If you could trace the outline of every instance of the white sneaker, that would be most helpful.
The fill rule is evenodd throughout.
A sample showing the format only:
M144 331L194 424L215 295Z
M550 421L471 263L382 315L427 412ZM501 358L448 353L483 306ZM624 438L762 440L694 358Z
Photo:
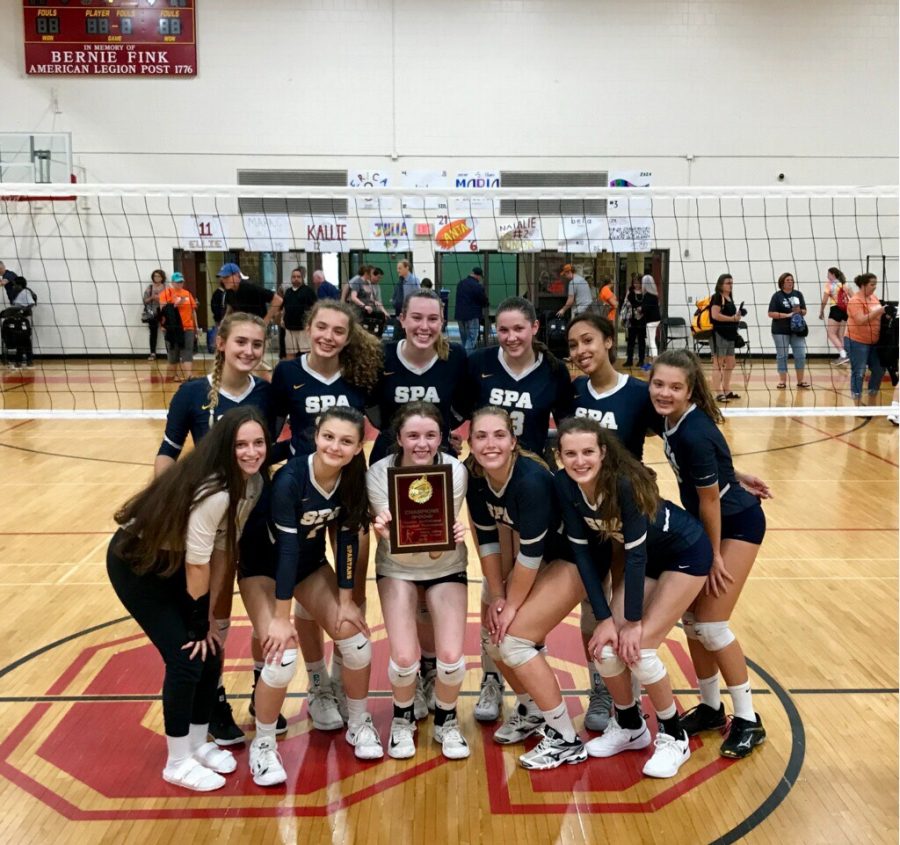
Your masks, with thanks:
M280 755L276 749L276 744L273 739L266 737L254 739L250 745L249 756L249 767L254 783L259 786L271 786L284 783L287 779Z
M494 741L500 744L514 744L522 741L543 728L545 724L542 714L530 714L520 703L493 735Z
M219 774L229 774L235 771L237 767L236 760L231 752L218 746L215 742L207 742L195 749L192 754L193 758L204 766Z
M485 676L482 682L479 697L474 710L475 720L486 722L496 721L500 717L502 708L503 686L502 682L491 673Z
M224 786L226 782L225 778L206 767L190 756L173 767L166 766L163 770L162 777L167 782L193 791L204 792L213 791Z
M346 741L355 748L355 755L358 759L369 760L380 759L385 755L380 737L375 728L370 714L366 713L359 724L349 726L345 736Z
M586 745L587 752L590 756L603 758L610 757L627 750L639 750L647 747L651 742L651 736L648 728L643 720L640 728L634 730L622 728L613 714L606 729L602 735L589 741Z
M449 759L464 759L470 756L470 749L456 719L450 719L441 726L434 726L433 738L442 745L442 754Z
M682 733L682 739L677 739L659 731L654 740L654 752L643 768L643 774L651 777L662 778L674 777L683 763L690 758L689 740L686 734Z
M417 721L424 719L428 716L428 708L426 695L423 676L417 673L416 680L416 685L414 697L414 716Z
M389 756L395 759L407 759L413 757L416 752L414 736L416 729L416 724L405 719L394 717L391 724L388 752Z
M537 746L519 757L519 762L522 767L527 769L544 770L556 768L564 763L575 764L584 762L587 758L584 745L578 736L571 742L566 742L560 733L548 726L545 731L544 737Z
M894 425L900 425L900 415L888 415L887 420Z
M309 714L314 726L317 730L329 731L341 729L344 724L330 683L326 681L317 685L313 685L308 688L307 699Z

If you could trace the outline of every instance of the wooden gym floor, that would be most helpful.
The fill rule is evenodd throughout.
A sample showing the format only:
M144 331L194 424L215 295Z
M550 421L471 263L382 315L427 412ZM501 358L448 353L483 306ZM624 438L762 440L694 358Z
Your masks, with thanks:
M478 563L470 553L469 673L461 702L461 720L474 752L468 762L445 762L430 737L430 722L421 723L415 759L359 765L341 735L310 732L300 673L286 705L290 731L279 744L289 776L287 790L255 788L246 771L246 749L238 747L239 770L221 792L196 797L167 786L159 776L164 760L158 658L118 602L106 580L104 559L114 508L148 479L162 429L161 421L0 420L0 681L0 841L20 843L290 842L331 843L606 843L789 843L896 842L898 837L898 431L883 418L846 417L732 419L724 426L739 467L768 480L776 497L765 506L770 530L733 622L750 662L756 705L768 730L768 742L745 761L729 762L717 756L717 735L694 742L692 758L673 781L650 781L639 776L645 752L543 773L527 773L515 764L522 747L500 748L471 716L478 684ZM68 361L2 377L4 407L159 407L174 386L161 384L150 364ZM814 392L774 391L773 376L760 363L736 375L733 387L756 405L843 403L847 376L823 365L813 369ZM549 649L578 728L588 680L574 614L549 640ZM247 704L251 681L248 625L238 600L227 658L227 684L239 723L250 726ZM373 712L383 736L390 720L386 645L371 571L369 617L374 639ZM664 654L682 708L697 702L683 634L674 631ZM647 461L658 468L663 495L677 496L658 442L648 442Z

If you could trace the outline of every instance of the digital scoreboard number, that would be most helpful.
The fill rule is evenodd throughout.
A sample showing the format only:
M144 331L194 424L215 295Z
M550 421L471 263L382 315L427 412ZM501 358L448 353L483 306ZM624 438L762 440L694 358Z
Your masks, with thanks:
M26 73L30 75L48 75L189 77L196 75L196 37L195 0L23 0L24 16L24 37Z

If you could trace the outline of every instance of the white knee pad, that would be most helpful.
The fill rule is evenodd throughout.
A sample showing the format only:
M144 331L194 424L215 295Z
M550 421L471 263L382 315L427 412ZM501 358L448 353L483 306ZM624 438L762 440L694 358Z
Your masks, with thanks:
M448 664L442 661L438 658L436 662L437 674L438 679L449 686L453 686L461 684L465 678L466 670L466 662L465 657L461 657L457 662Z
M289 649L284 651L280 665L276 665L267 661L264 665L261 674L261 679L270 687L280 689L286 688L290 683L296 673L297 663L297 649Z
M370 641L360 632L349 638L334 641L340 651L343 665L346 669L355 670L365 669L371 664L372 651Z
M296 619L306 621L314 621L314 617L307 611L299 601L295 600L294 605L294 614Z
M735 637L729 626L729 621L695 623L695 631L698 639L706 650L710 652L716 652L722 650L735 641Z
M585 599L581 603L580 629L583 635L590 637L593 633L598 621L595 616L589 600Z
M500 648L501 660L507 665L513 668L516 668L523 665L538 655L538 649L533 641L507 634L500 644Z
M488 637L487 639L482 639L482 647L485 653L496 662L499 661L504 663L504 659L502 655L501 648Z
M696 630L696 617L694 613L690 611L686 611L682 617L683 630L688 639L697 640L699 639Z
M621 674L625 671L626 667L614 650L611 646L607 645L602 648L599 659L595 660L595 666L599 674L603 677L615 677Z
M226 643L231 623L230 618L225 619L216 619L215 623L219 638L224 648L225 643Z
M666 675L666 668L659 657L656 649L642 649L640 659L636 665L632 667L632 673L640 682L644 686L649 686L663 679Z
M392 686L403 687L408 686L415 682L421 663L417 661L409 666L398 666L391 657L389 660L387 673L390 682Z

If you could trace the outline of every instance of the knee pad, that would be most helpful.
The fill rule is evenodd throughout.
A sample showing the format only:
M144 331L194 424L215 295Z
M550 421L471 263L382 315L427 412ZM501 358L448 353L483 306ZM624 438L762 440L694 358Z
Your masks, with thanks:
M284 651L280 666L266 661L261 672L261 679L270 687L280 689L286 688L290 683L296 673L297 663L297 649L289 649Z
M600 658L595 660L595 666L599 674L603 677L615 677L621 674L625 671L626 667L614 650L611 646L605 645L601 651Z
M728 620L719 622L695 622L695 629L697 638L708 652L716 652L728 647L736 638L730 629Z
M294 614L296 619L306 621L314 621L313 617L303 606L300 602L295 600L294 605Z
M465 678L466 670L466 662L465 657L461 657L456 663L445 663L438 658L436 662L437 674L438 679L449 686L453 686L461 684Z
M523 665L538 655L538 649L533 641L507 634L500 644L499 648L502 662L511 667L516 668Z
M504 662L504 661L500 647L491 641L489 637L482 640L482 647L484 652L497 663L497 661Z
M664 678L667 673L664 665L659 657L656 649L642 649L640 659L636 665L632 668L632 673L640 682L644 686L648 686L656 683Z
M370 665L372 655L371 642L360 632L349 638L338 640L335 643L341 653L343 666L347 669L354 670L364 669Z
M391 658L389 660L387 673L390 682L392 686L405 687L415 682L420 666L419 660L408 666L400 666Z
M581 602L580 629L582 634L588 637L592 635L598 621L594 615L593 610L589 601L586 599Z
M682 617L682 622L685 635L688 639L699 640L696 630L696 617L694 613L690 611L686 611Z
M218 635L223 647L226 642L231 624L230 618L226 619L216 619L215 624L217 629Z
M481 603L485 606L489 606L490 602L490 592L487 579L483 577L481 585Z

